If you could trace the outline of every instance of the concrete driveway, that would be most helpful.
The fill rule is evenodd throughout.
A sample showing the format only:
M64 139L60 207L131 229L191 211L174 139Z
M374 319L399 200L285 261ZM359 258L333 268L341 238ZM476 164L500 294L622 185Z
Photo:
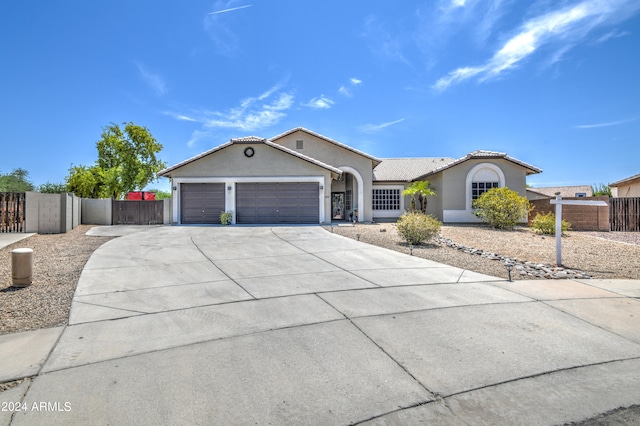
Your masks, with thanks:
M0 395L0 401L21 401L23 410L0 413L0 424L24 425L53 424L272 424L276 425L415 424L553 425L586 419L610 410L640 403L640 283L634 281L506 281L387 250L334 235L317 227L154 227L117 238L101 246L89 260L80 278L68 326L53 331L53 350L34 357L37 376Z

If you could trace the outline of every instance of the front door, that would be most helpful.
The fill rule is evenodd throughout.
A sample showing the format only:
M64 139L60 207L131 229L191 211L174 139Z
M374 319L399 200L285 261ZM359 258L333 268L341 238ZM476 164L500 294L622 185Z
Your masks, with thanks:
M332 192L332 220L345 220L345 192Z

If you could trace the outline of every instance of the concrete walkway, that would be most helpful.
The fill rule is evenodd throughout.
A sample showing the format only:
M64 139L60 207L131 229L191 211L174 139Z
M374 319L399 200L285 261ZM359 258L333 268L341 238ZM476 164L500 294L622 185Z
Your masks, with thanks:
M0 233L0 249L22 240L36 234L32 233Z
M89 260L79 281L67 327L0 337L0 358L16 358L3 380L36 375L0 395L0 403L21 401L20 411L0 413L0 425L147 424L402 425L406 424L553 425L586 419L613 409L640 404L640 282L619 280L549 281L521 281L513 283L353 241L315 227L155 227L117 238L101 246ZM45 348L20 365L26 346Z

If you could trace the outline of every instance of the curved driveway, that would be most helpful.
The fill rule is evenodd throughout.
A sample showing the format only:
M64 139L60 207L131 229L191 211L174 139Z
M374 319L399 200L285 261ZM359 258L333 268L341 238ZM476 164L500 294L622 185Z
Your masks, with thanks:
M117 238L98 248L85 267L74 298L69 324L40 372L26 392L24 402L56 401L69 404L70 410L17 412L11 424L323 424L557 424L584 419L612 409L640 402L640 306L637 282L599 281L522 281L513 283L360 243L311 226L307 227L156 227Z

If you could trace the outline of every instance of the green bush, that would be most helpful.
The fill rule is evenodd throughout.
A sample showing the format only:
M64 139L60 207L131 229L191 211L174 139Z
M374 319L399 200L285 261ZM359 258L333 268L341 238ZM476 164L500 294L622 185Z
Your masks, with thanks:
M533 220L531 226L535 231L542 234L551 235L555 235L555 226L556 218L554 213L549 212L545 214L539 212ZM561 225L563 234L571 229L571 224L563 219Z
M229 211L225 211L227 212L221 212L220 219L222 225L227 225L231 224L232 219L233 215L233 212Z
M474 214L493 227L499 229L512 228L521 221L526 219L529 212L532 208L528 200L514 191L504 186L504 188L493 188L488 191L483 193L478 199L473 202Z
M408 244L417 245L434 237L439 233L442 223L434 217L418 211L410 211L404 213L399 219L397 223L397 229L398 233Z

